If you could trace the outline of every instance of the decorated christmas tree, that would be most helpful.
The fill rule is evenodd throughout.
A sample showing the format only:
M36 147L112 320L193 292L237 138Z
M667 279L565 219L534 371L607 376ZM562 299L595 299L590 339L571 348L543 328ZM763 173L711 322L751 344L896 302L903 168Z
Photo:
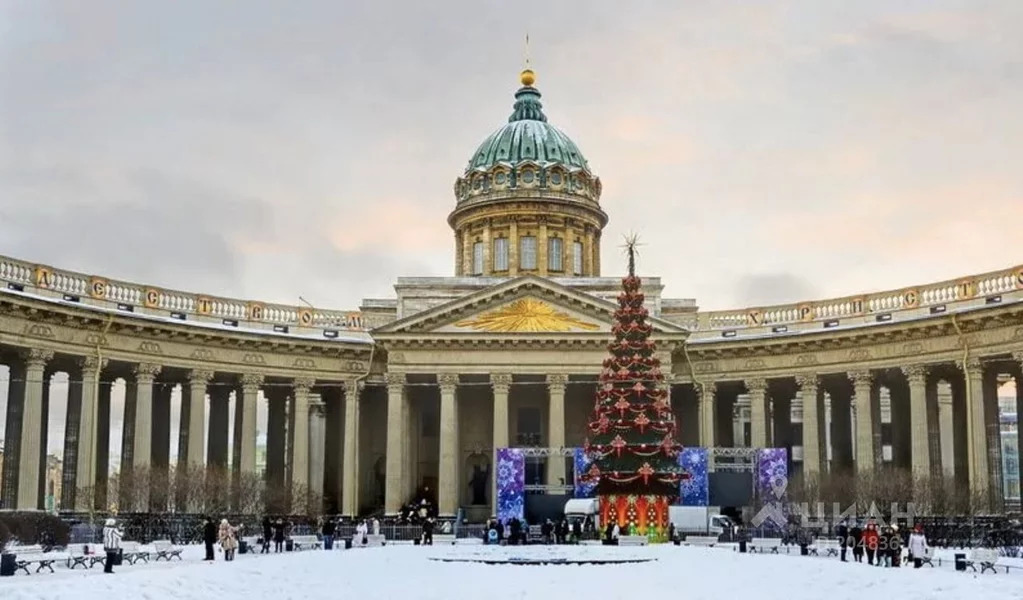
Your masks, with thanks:
M668 524L668 507L679 494L679 484L684 475L678 461L680 446L675 439L676 425L653 342L640 279L635 274L636 238L627 238L628 276L624 278L612 327L614 339L608 346L610 356L604 360L599 380L593 417L590 423L586 449L594 462L585 478L595 482L600 505L601 523L618 523L622 532L648 536L653 539L664 539Z

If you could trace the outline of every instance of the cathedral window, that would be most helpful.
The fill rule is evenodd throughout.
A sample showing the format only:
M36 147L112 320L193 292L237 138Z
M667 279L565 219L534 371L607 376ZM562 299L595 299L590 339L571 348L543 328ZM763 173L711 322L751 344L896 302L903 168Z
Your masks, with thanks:
M548 270L553 271L563 271L563 240L559 238L550 238L548 241Z
M572 255L573 267L573 273L576 275L582 275L583 269L583 244L577 241L573 243L573 251Z
M494 268L495 271L504 271L508 270L509 251L508 240L507 238L496 238L493 242Z
M480 275L483 273L484 253L484 246L483 242L475 242L473 248L472 275Z
M525 236L520 239L520 267L523 269L537 269L537 241L536 237L530 236Z

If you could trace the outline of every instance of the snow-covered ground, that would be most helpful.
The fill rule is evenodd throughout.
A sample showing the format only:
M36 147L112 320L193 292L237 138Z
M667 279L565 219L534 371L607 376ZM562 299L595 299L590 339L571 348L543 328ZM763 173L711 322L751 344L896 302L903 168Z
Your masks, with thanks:
M174 599L336 599L340 598L422 600L569 598L633 599L641 596L704 600L727 598L754 598L758 600L861 600L874 597L919 600L982 598L986 600L1018 600L1023 597L1023 573L978 575L956 572L950 568L884 569L829 559L783 555L740 554L727 549L678 547L667 545L639 548L587 546L565 547L491 547L462 545L426 548L402 546L344 551L311 551L268 556L240 555L234 563L202 563L202 548L188 547L184 561L120 566L114 575L105 575L101 569L70 571L60 566L55 574L23 575L0 579L0 598L7 600L65 599L84 600L110 600L118 598ZM658 559L649 563L606 566L524 566L447 563L428 560L432 556L478 556L482 554L524 557L539 554L570 558L589 556L644 556Z

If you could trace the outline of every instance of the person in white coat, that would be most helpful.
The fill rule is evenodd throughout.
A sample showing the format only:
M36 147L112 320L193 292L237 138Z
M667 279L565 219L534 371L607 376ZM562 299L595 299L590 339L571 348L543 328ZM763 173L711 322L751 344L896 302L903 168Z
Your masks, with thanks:
M112 517L106 520L103 532L103 543L106 556L104 563L104 573L113 573L113 565L120 552L120 545L123 534L116 526L116 522Z
M909 557L913 562L914 568L921 568L928 547L926 538L921 524L917 524L913 532L909 537L908 546Z
M368 527L365 520L360 523L356 529L356 540L353 540L353 545L361 546L367 543Z

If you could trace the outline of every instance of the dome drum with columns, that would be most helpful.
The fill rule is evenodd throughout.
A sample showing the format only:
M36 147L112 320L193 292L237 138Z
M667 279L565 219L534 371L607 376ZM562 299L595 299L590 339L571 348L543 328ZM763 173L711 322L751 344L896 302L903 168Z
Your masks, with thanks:
M533 72L526 69L519 78L523 86L516 92L513 112L507 123L489 136L474 153L462 177L457 178L454 188L457 203L448 220L456 235L456 276L513 276L530 273L546 276L598 276L600 272L599 248L600 232L609 220L599 204L601 185L599 178L593 175L585 158L572 140L549 122L543 111Z
M480 146L456 184L456 204L448 220L455 234L455 277L399 277L392 297L364 299L359 309L341 310L229 298L118 280L0 256L0 364L10 369L0 380L8 395L0 488L0 508L30 509L48 507L44 468L47 448L63 447L60 510L223 511L193 496L155 496L132 489L125 472L183 468L252 487L305 490L256 507L227 492L233 512L329 511L346 515L395 514L403 504L427 492L445 518L463 509L469 520L484 520L494 513L495 449L530 446L542 466L530 483L549 493L570 493L573 476L566 455L583 444L622 280L600 276L600 240L608 216L599 208L600 183L573 142L546 122L531 72L523 74L512 118ZM952 481L959 488L986 492L992 512L1019 503L1019 445L1010 444L1023 404L1023 265L901 289L780 305L701 311L692 298L663 298L660 278L644 276L642 292L682 444L720 448L786 447L791 472L808 478L850 473L869 477L879 467ZM49 427L60 406L66 407L64 429ZM1001 393L1009 379L1016 383L1012 399ZM57 394L57 374L72 382Z

